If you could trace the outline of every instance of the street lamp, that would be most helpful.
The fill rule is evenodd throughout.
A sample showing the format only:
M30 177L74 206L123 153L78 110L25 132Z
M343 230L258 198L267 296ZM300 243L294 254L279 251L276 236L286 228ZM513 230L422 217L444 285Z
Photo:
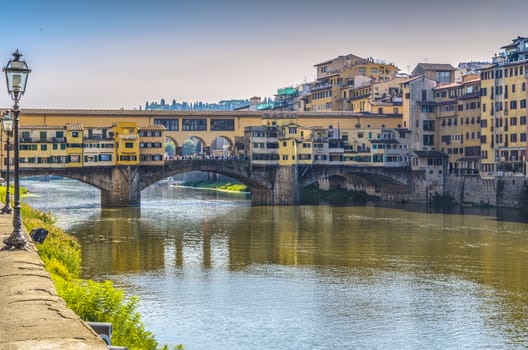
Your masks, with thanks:
M10 134L13 128L13 118L10 111L5 111L1 121L3 130L6 132L7 138L6 142L7 154L6 188L5 201L5 206L0 210L0 214L12 214L12 209L10 205L10 146Z
M25 92L28 76L31 71L28 67L25 61L20 59L22 55L17 49L12 58L3 69L6 75L7 89L14 103L13 107L14 117L14 171L15 175L14 182L14 198L13 231L10 236L4 239L5 248L9 249L13 247L18 249L22 248L26 248L27 241L22 232L22 222L20 212L20 193L19 170L19 108L18 103L21 97Z

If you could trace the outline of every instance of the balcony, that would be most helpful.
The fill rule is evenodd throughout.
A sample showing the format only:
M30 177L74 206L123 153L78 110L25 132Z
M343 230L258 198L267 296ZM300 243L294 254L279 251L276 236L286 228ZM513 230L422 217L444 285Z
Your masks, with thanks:
M23 135L20 139L20 142L25 143L62 143L66 142L66 138L62 137L63 138L51 137L47 138L33 137L23 137Z

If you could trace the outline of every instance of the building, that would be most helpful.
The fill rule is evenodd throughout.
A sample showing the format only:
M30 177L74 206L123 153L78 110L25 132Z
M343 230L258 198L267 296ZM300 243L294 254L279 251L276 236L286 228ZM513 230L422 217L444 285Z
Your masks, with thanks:
M436 140L436 149L448 155L448 168L450 174L478 174L480 165L480 111L481 107L480 96L480 75L472 74L463 77L461 82L444 85L434 88L434 99L436 103L437 122L436 127L438 136Z
M20 125L19 131L20 135L19 160L22 168L42 168L93 167L123 165L159 165L164 163L164 153L165 127L158 125L149 125L139 128L135 122L118 122L114 126L104 127L85 127L80 123L69 123L65 125ZM2 165L8 165L5 149L1 156L3 160ZM14 163L12 151L10 164ZM5 141L6 135L2 130L2 136Z
M114 164L115 159L115 148L112 129L107 127L83 127L83 166L110 166Z
M66 150L66 126L36 125L26 125L19 128L20 135L19 142L19 149L20 155L19 159L21 166L28 167L40 167L44 166L51 167L64 167L68 162ZM13 164L14 151L10 153L10 164ZM11 138L11 149L13 149L13 141ZM5 158L3 164L8 164Z
M510 176L526 176L526 152L527 142L526 135L527 131L526 120L527 115L526 102L527 97L526 82L528 63L528 38L518 37L509 44L502 47L500 53L492 58L492 64L482 69L480 73L481 83L481 176L485 177Z
M162 125L151 125L144 127L139 127L139 147L140 163L143 165L162 165L165 159L164 154L165 146L163 136L165 129Z
M339 111L352 110L352 98L356 99L368 92L371 93L372 89L366 85L371 82L392 80L396 75L399 69L393 64L371 58L363 58L350 54L345 56L339 56L336 58L314 65L317 73L317 79L313 84L311 88L311 111ZM355 111L362 111L361 102L360 100L356 105ZM364 91L357 92L351 91L357 89L364 89Z
M414 77L419 76L423 76L432 80L438 83L439 85L444 84L449 84L455 81L455 74L456 70L453 66L449 64L427 63L419 63L413 70L410 75Z

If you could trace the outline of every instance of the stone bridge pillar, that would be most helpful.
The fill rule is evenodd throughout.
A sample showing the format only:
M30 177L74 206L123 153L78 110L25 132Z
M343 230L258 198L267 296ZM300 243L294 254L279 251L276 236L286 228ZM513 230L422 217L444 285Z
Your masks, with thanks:
M127 207L133 207L140 206L140 182L139 167L116 167L112 170L111 177L111 189L107 190L101 190L101 207L104 208Z
M271 178L274 178L272 189L262 188L252 188L251 200L253 206L287 205L295 205L300 203L300 193L298 181L298 166L280 166L272 171L275 171Z
M298 166L279 166L276 173L275 178L275 182L273 191L274 201L273 205L294 205L299 204L300 200L300 192L298 180Z

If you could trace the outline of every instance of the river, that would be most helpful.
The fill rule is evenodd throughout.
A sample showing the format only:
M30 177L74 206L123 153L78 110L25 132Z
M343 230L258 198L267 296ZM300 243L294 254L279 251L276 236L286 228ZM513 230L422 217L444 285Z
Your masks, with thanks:
M495 210L440 213L419 208L389 208L377 206L328 206L251 207L245 195L154 185L142 192L141 208L100 210L99 191L74 181L62 180L46 182L21 181L32 194L22 200L38 209L52 212L57 218L57 224L80 240L82 246L84 277L111 280L129 294L140 297L138 309L146 326L161 344L183 344L186 350L235 349L253 350L292 349L526 349L528 345L528 226L521 213L511 210Z

